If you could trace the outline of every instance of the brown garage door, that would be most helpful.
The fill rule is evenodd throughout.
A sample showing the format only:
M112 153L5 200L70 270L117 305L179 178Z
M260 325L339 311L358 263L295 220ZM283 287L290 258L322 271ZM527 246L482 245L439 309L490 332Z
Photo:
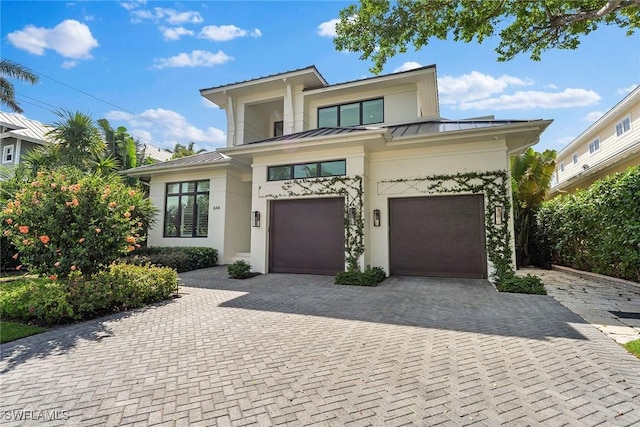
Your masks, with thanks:
M271 202L270 229L270 272L321 274L335 274L340 271L344 271L344 198L323 198L317 199L284 200Z
M390 199L390 266L391 274L445 277L486 278L486 262L483 195L466 195L464 196L446 196Z

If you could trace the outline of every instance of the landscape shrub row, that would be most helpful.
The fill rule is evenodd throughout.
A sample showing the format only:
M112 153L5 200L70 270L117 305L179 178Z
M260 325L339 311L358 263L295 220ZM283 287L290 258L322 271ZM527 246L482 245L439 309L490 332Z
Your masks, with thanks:
M587 189L579 191L574 194L555 198L543 204L537 215L536 234L537 245L550 252L552 263L583 270L640 282L640 165L596 182Z
M4 320L33 321L46 325L58 324L78 320L83 320L110 313L139 307L167 299L176 293L178 285L178 275L172 268L121 264L113 264L108 268L97 273L89 279L79 274L71 274L68 278L61 280L54 280L42 278L24 278L0 284L0 317Z
M386 278L386 272L380 267L372 267L368 266L364 271L348 271L340 272L336 275L335 284L342 285L369 286L376 286Z
M539 277L529 274L525 276L517 276L513 274L506 274L497 281L496 288L501 292L546 295L547 293L543 283Z
M149 247L142 247L135 250L122 260L128 264L143 265L149 263L154 265L174 268L178 273L192 270L210 267L217 265L218 259L218 251L212 248L204 247L162 247L153 246Z

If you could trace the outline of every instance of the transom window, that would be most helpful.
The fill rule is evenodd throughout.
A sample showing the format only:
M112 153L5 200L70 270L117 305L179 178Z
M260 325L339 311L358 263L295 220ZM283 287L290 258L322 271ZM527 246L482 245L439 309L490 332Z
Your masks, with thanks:
M275 166L268 167L268 172L267 181L273 181L294 179L315 178L320 177L339 176L346 175L346 160L329 161L297 164Z
M5 163L12 163L14 158L14 145L8 145L3 147L3 153L2 162Z
M563 172L564 172L565 168L565 166L564 162L561 162L560 165L560 171Z
M318 127L347 127L380 123L384 122L384 98L369 100L318 108Z
M164 237L207 237L208 231L209 196L210 184L209 180L203 180L201 181L192 181L166 184L166 192L164 226Z
M577 153L574 153L572 159L573 157L573 163L576 164L578 163L578 157Z
M630 130L630 117L628 116L616 124L616 132L617 136L620 136L626 132Z
M599 150L600 146L600 142L599 138L597 138L589 144L589 148L590 154L592 154Z

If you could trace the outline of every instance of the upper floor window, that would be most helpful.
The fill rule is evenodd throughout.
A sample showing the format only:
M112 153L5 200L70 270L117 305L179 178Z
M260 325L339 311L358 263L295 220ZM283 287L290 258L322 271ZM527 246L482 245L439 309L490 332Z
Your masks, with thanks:
M164 226L164 237L207 237L208 229L209 197L210 180L204 180L202 181L194 181L174 183L166 183L166 190Z
M3 147L2 163L12 163L14 160L14 145L8 145Z
M576 153L574 153L572 158L573 160L573 164L577 164L578 162L578 154Z
M594 139L589 145L589 150L590 154L592 154L599 150L600 146L600 142L599 138Z
M628 116L616 124L616 132L617 136L620 136L626 132L630 130L630 117Z
M284 135L283 134L283 121L275 121L273 127L273 136L275 137Z
M560 171L563 172L564 172L565 168L565 166L564 162L561 162L560 165Z
M329 161L298 164L275 166L268 167L267 178L268 181L325 177L346 175L346 160L338 160L334 161Z
M370 100L318 108L318 127L347 127L380 123L384 122L384 98L379 98Z

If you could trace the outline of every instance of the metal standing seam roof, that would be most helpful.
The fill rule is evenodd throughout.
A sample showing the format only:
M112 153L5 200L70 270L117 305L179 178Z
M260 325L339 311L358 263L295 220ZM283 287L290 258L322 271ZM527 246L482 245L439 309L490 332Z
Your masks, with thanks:
M150 165L141 166L130 170L133 171L151 171L158 170L180 166L185 166L185 167L201 165L230 159L231 158L217 151L211 151L202 153L176 159Z
M43 145L47 140L47 133L53 129L52 127L34 120L28 119L22 115L18 114L4 112L0 112L0 125L11 129L8 132L18 137L24 137L34 142L41 142Z
M441 121L435 121L417 122L405 124L388 126L388 128L393 138L421 135L426 134L431 134L488 128L493 128L511 124L532 122L529 120L464 120L458 121L445 120Z
M207 91L215 90L224 88L230 86L238 85L252 82L275 77L288 74L302 71L307 70L314 70L322 79L327 85L326 80L318 70L314 64L309 66L300 68L283 72L276 73L268 75L236 82L215 86L208 88L200 89L200 93Z

